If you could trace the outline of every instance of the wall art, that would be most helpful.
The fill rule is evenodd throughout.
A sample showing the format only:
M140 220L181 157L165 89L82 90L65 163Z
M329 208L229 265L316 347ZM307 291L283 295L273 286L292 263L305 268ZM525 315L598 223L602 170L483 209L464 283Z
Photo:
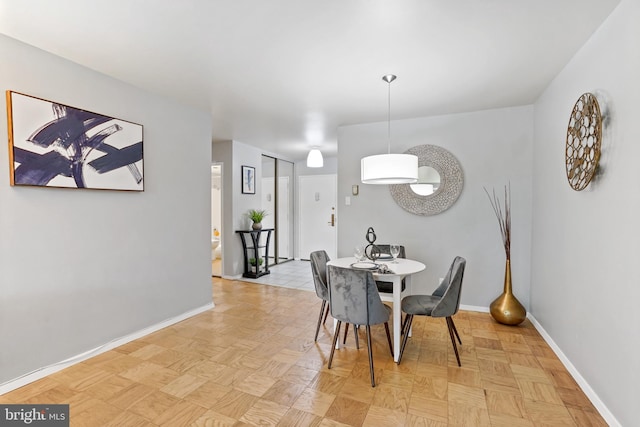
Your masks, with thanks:
M242 194L255 194L255 168L250 166L241 166L242 174Z
M584 92L576 102L571 113L567 130L565 153L566 175L570 186L577 191L584 190L595 176L601 152L603 124L603 119L599 103L594 94Z
M140 191L144 191L143 166L143 129L141 125L12 91L7 91L10 175L11 185Z

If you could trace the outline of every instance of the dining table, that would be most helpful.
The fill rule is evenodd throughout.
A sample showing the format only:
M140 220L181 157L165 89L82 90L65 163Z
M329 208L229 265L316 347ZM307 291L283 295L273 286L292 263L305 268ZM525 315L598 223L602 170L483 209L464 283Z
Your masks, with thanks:
M376 260L374 264L380 266L384 264L387 268L387 272L381 273L379 268L373 267L363 269L370 270L375 280L389 282L393 283L393 291L391 295L384 293L380 293L381 300L393 303L392 305L394 361L398 362L400 353L401 335L401 301L403 296L411 294L411 276L422 271L426 268L425 264L414 260L403 258L397 258L395 264L392 259ZM331 260L326 264L346 268L354 268L362 263L354 257L344 257ZM405 291L402 290L402 282L405 278ZM334 321L334 329L337 322Z

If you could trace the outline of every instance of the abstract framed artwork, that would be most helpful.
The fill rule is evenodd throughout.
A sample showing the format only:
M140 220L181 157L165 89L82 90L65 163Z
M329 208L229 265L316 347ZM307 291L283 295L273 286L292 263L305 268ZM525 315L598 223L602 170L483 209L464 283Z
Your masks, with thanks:
M6 91L9 141L10 185L137 191L144 191L143 146L143 126L137 124L12 91Z
M241 166L242 174L242 194L255 194L255 168L250 166Z

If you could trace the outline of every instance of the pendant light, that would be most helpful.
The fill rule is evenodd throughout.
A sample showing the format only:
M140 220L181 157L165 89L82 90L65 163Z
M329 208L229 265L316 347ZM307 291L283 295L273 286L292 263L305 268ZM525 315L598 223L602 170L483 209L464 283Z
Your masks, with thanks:
M391 113L390 90L391 82L395 80L397 76L389 74L382 77L383 80L388 83L388 153L386 154L368 156L361 159L361 182L364 184L379 184L383 185L394 184L409 184L418 182L418 157L410 154L391 154L390 146L391 144Z
M307 159L307 167L312 168L319 168L323 167L323 157L321 151L317 148L312 148L308 154Z

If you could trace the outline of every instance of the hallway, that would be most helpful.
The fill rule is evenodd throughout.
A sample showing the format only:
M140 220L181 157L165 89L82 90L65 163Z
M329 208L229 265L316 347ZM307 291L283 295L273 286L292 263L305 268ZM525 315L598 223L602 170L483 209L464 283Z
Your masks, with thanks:
M292 260L269 267L270 269L270 274L255 279L242 277L242 280L247 282L265 284L294 289L315 291L312 276L310 262L302 260Z

